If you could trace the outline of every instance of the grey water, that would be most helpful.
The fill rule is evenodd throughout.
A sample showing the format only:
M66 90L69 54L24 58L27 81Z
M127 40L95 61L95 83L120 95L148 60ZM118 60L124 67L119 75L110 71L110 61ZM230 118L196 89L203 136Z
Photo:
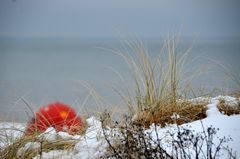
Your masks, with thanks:
M124 50L124 45L122 45L121 40L111 39L69 39L47 38L0 38L0 121L26 121L32 115L32 111L36 111L40 106L57 101L63 102L72 106L81 114L92 112L96 113L106 108L111 109L111 106L116 106L122 109L126 109L120 97L114 89L121 90L126 87L133 90L133 82L127 64L122 58L111 51L111 49L120 49ZM194 88L205 86L206 92L210 92L215 88L220 88L227 92L232 92L237 90L237 86L234 80L229 79L229 74L234 75L240 75L240 39L227 38L229 39L198 39L193 44L193 48L190 52L188 60L184 68L192 74L197 73L197 70L205 70L204 73L191 80ZM145 45L149 52L150 58L154 60L161 49L162 45L162 39L144 39ZM95 89L108 104L97 103L91 95ZM180 49L186 50L192 44L192 40L183 38Z

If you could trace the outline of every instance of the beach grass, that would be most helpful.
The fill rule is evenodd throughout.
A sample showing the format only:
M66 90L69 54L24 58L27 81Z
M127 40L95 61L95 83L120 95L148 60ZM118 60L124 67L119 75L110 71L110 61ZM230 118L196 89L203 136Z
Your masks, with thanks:
M59 139L53 142L49 142L45 140L42 140L42 141L36 136L25 136L26 135L23 136L12 144L9 145L4 148L5 149L0 150L0 158L5 159L24 158L29 159L35 157L36 155L40 155L40 157L43 152L48 152L54 150L69 150L73 149L76 143L76 141L72 140L67 140L69 141ZM36 142L40 143L40 147L34 147L35 142ZM28 143L29 147L25 149L24 148Z
M143 42L137 40L129 41L124 41L125 47L124 51L114 51L124 59L129 67L134 83L134 91L128 90L119 93L125 102L129 110L129 113L135 121L145 123L146 128L153 123L157 123L162 126L173 123L171 117L174 113L180 115L180 117L177 122L179 124L201 119L206 117L206 108L207 102L199 104L194 104L187 101L187 96L188 92L186 87L191 85L191 80L199 73L195 72L190 75L186 76L184 66L192 47L192 45L183 51L178 49L179 41L179 36L169 36L165 41L158 55L150 58L150 54ZM182 103L178 100L184 101Z

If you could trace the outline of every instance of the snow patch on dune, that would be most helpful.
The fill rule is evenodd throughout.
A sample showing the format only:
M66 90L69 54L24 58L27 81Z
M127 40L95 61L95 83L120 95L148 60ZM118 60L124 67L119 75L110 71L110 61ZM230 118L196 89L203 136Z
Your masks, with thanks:
M145 130L146 133L150 133L153 139L157 139L156 133L158 134L158 138L161 138L161 142L163 143L163 147L167 152L171 152L171 146L170 144L173 139L169 134L174 134L180 129L186 128L192 130L196 133L194 134L201 133L208 128L211 127L218 129L217 136L218 138L214 138L214 142L218 143L219 138L227 137L233 138L226 144L233 149L232 150L236 152L237 156L240 157L240 129L239 125L240 121L240 115L236 115L228 116L220 113L217 106L221 100L225 100L226 103L230 105L239 105L239 99L234 97L226 96L218 96L214 98L200 98L192 99L193 102L208 102L207 116L205 119L196 121L178 126L174 124L168 125L167 127L163 128L153 125L149 129ZM41 157L38 155L33 158L35 159L64 158L66 159L71 158L75 159L80 158L87 159L98 158L104 154L107 150L108 145L103 135L101 122L95 117L91 117L86 120L89 127L84 135L71 135L65 132L58 132L53 128L49 128L43 133L38 136L41 139L50 142L56 141L60 139L63 140L74 140L76 143L72 150L53 150L49 152L43 152ZM0 140L1 147L5 146L13 142L17 138L23 136L24 124L16 125L4 123L0 123L0 133L6 135L13 140L10 141ZM29 149L39 149L39 142L29 142L19 150L19 156L25 151ZM227 155L222 154L224 159ZM16 127L17 128L22 131L17 131ZM110 130L115 132L118 130Z

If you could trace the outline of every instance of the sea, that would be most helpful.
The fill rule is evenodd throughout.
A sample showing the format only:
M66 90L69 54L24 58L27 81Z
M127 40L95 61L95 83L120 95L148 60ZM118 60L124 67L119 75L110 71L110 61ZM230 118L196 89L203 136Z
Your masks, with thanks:
M118 53L119 49L123 54L128 52L126 39L110 38L87 38L83 39L73 38L7 38L2 37L0 40L0 121L6 121L25 122L30 119L39 107L57 101L65 103L75 108L80 115L85 115L98 114L106 109L112 112L123 112L127 111L127 106L121 96L128 89L130 93L134 93L134 82L131 70L126 62ZM182 54L191 47L188 57L184 63L183 70L187 74L181 73L183 76L179 81L183 81L192 75L193 77L190 82L189 88L195 93L189 94L189 97L202 95L206 96L211 95L215 95L214 92L225 94L231 93L239 90L240 74L240 38L182 38L179 43L176 52L180 60ZM164 38L148 38L140 40L148 52L150 59L153 63L160 53L163 46Z

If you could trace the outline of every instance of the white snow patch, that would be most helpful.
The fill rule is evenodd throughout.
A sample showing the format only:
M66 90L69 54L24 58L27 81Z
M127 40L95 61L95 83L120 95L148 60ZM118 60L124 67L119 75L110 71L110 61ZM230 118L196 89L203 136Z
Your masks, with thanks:
M59 137L64 140L69 140L73 139L74 136L69 134L66 132L58 132Z
M188 99L189 102L198 103L209 103L212 98L210 97L198 97L196 98ZM183 99L183 101L184 101L184 100Z
M54 158L59 159L75 159L74 154L68 151L64 150L54 150L47 152L43 152L41 156L39 155L38 155L32 158L35 159L56 159Z
M180 117L180 115L175 112L174 112L172 116L170 117L173 119L179 119Z
M210 117L217 116L221 116L221 114L218 109L216 105L218 103L216 102L212 103L208 105L208 110L206 112L207 117L209 118Z
M106 151L107 146L108 146L105 140L103 139L99 139L93 138L95 139L90 139L82 140L75 145L74 150L75 154L81 158L85 159L92 158L97 158L104 154Z
M86 135L85 133L86 138L95 138L99 136L101 136L102 132L102 127L101 122L94 117L92 117L86 120L89 127L88 128L86 131Z
M108 145L107 144L103 136L101 122L94 117L92 117L86 120L89 126L87 130L86 129L86 133L79 142L75 145L74 149L74 153L80 158L87 159L97 158L104 154Z
M49 141L47 142L52 142L56 140L57 138L57 134L56 130L52 127L49 127L46 131L38 136L38 138L40 138L42 140Z

